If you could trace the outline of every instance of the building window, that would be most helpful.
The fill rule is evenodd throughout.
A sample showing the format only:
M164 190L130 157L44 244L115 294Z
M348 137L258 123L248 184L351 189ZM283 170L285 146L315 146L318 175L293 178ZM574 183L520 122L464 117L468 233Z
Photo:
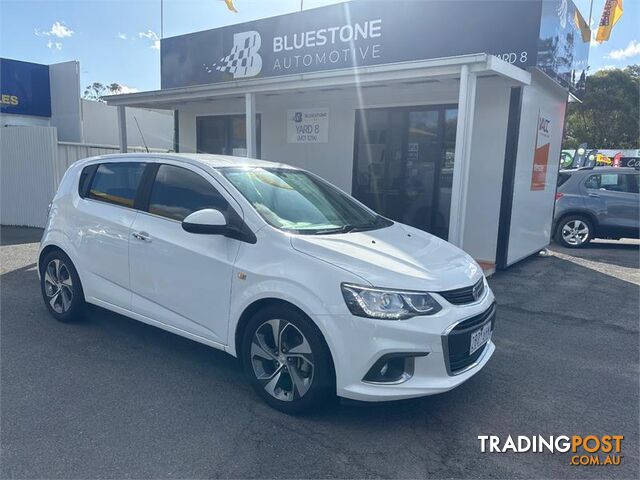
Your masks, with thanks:
M246 125L246 115L221 115L219 116L201 116L196 118L197 144L197 153L219 154L224 155L243 156L247 156ZM256 116L256 146L257 150L256 154L257 158L261 158L261 117L258 113Z
M448 237L457 117L457 108L453 106L426 106L418 107L386 108L361 110L357 112L356 144L354 163L353 190L354 196L381 215L432 233L444 239Z

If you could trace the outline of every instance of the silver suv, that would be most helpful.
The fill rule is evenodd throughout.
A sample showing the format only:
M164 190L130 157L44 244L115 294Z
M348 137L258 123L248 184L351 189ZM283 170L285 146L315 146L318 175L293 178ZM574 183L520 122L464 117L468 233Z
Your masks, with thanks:
M640 196L639 192L640 172L632 168L597 167L573 170L561 170L559 174L554 217L554 235L557 242L569 248L583 247L594 238L618 239L623 238L638 238L640 230Z

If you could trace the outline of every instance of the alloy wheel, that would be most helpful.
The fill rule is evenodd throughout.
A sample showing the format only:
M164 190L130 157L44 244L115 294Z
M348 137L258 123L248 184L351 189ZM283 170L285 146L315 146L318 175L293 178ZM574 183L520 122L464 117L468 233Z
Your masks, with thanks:
M65 313L71 308L73 297L73 281L68 267L59 259L53 259L47 266L44 273L44 283L47 300L54 311L59 314Z
M576 246L583 244L589 238L589 227L585 222L579 219L574 219L567 222L563 225L561 234L564 241L569 245Z
M273 397L282 401L293 401L301 398L307 393L313 382L314 370L314 359L311 347L301 330L291 323L282 319L273 319L265 322L256 329L251 342L251 362L256 378L267 392Z

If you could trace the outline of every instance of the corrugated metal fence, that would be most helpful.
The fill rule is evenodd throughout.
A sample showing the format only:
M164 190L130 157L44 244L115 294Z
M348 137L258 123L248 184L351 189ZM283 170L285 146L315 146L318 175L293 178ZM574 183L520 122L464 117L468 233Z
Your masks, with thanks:
M47 207L52 198L57 187L55 165L52 159L56 157L57 141L56 129L52 127L0 127L0 220L3 225L14 225L43 227L46 221Z
M40 227L45 225L47 208L64 174L71 164L78 160L89 157L119 152L118 146L61 142L57 142L57 130L52 127L5 127L0 129L0 224ZM144 147L130 147L128 152L145 152ZM153 152L166 152L160 149L149 149Z

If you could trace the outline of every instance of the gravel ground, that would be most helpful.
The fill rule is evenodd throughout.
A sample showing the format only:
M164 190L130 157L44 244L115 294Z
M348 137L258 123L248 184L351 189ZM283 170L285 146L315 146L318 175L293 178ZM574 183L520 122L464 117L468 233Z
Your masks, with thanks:
M639 251L637 242L598 242L581 251L552 248L547 256L535 256L491 277L490 282L498 300L499 311L495 335L496 353L485 369L467 383L446 394L415 400L382 404L339 402L323 411L302 417L284 416L261 403L242 378L238 363L227 354L94 307L84 322L67 326L50 319L40 296L35 266L40 230L3 228L1 252L0 338L1 478L16 478L554 478L639 478ZM480 453L478 435L624 434L622 465L613 467L570 467L568 454Z

